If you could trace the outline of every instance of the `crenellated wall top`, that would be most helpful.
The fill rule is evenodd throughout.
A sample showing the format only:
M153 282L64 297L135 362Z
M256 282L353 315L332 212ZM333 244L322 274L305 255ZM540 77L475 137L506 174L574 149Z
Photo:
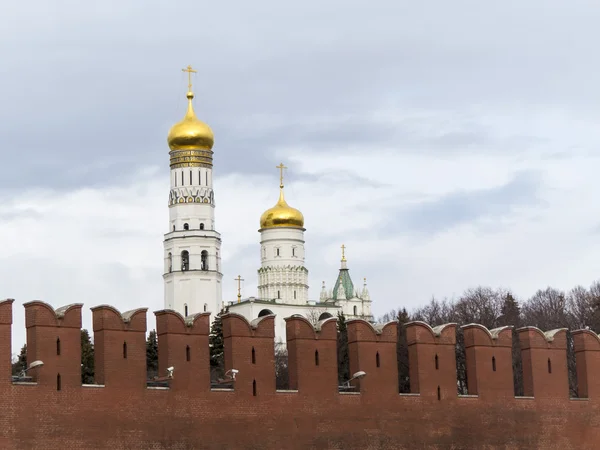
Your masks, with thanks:
M545 349L566 349L567 343L566 333L568 329L564 328L555 329L544 332L536 327L528 326L517 329L522 349L536 348Z
M440 325L432 328L429 324L421 321L412 321L405 324L408 345L415 344L441 344L454 345L456 342L456 323L449 323Z
M99 305L99 306L91 308L93 316L93 328L94 332L103 330L120 331L132 331L145 332L147 319L146 314L148 308L140 308L127 311L123 313L109 305Z
M486 327L482 325L473 323L462 326L464 333L465 347L478 346L512 347L512 332L514 327L510 326L506 326L495 328L490 330Z
M371 323L362 319L352 319L347 322L348 338L349 343L358 341L369 342L397 342L397 327L398 321L396 320L381 324L372 325Z
M269 314L255 319L250 322L242 315L234 313L227 313L221 316L223 325L223 337L257 337L274 338L275 334L274 327L275 314Z
M308 319L301 315L296 314L284 319L286 323L286 333L288 340L300 339L315 340L337 340L337 319L332 317L324 319L318 322L313 326Z
M14 299L7 299L0 301L0 325L10 325L13 323L12 310L12 306L14 302Z
M82 324L81 311L83 304L77 303L64 306L55 309L50 305L41 301L33 301L24 303L26 328L37 326L59 327L72 328L81 328Z
M173 310L166 309L153 312L156 318L157 330L158 335L168 333L177 334L208 335L210 330L210 317L211 313L207 312L199 313L184 317L179 313Z
M581 330L577 330L572 332L573 339L574 343L574 352L589 351L600 351L600 336L592 331L587 329L583 329Z

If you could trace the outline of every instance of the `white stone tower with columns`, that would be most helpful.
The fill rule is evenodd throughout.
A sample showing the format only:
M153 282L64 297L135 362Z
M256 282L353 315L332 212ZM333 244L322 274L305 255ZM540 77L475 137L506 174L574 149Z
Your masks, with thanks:
M295 305L305 305L308 300L308 271L305 266L304 217L300 211L288 205L284 197L283 170L287 167L282 164L276 167L280 170L280 190L279 199L275 206L264 212L260 220L261 267L258 271L258 298L262 300L275 301L282 304Z
M370 297L365 283L361 293L356 291L350 277L345 255L345 246L342 244L342 264L334 287L335 295L323 285L320 300L310 300L308 292L308 271L305 266L304 216L300 211L288 205L284 197L283 171L286 167L282 164L276 167L280 170L280 186L279 199L275 205L263 213L260 219L260 256L261 264L258 270L258 296L242 299L240 284L243 279L240 275L235 279L238 284L238 301L226 301L227 310L243 315L250 321L267 314L275 314L275 340L278 345L286 345L286 327L285 318L298 313L314 324L327 317L335 317L342 311L348 319L357 318L372 320Z
M170 149L170 191L168 199L169 215L169 228L164 237L164 266L165 308L174 310L185 316L207 311L216 315L222 307L222 279L220 254L221 238L215 227L215 198L213 188L213 152L214 136L211 128L196 117L192 103L194 96L191 87L191 74L195 72L189 65L184 71L188 72L189 81L187 93L188 105L185 117L171 128L168 135L168 142Z

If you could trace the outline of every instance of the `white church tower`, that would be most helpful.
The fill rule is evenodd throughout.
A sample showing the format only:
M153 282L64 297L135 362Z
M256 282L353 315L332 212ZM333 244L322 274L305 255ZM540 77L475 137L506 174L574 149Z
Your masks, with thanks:
M260 220L261 252L261 267L258 271L258 300L275 301L280 304L297 305L306 305L308 298L308 271L305 266L304 217L300 211L288 205L284 197L283 170L286 168L283 163L276 167L280 170L280 188L279 199L276 205L263 213Z
M165 234L164 245L164 266L165 308L174 310L185 316L206 311L213 313L213 318L222 308L222 279L220 255L221 236L215 229L215 204L213 188L213 152L214 136L211 128L196 117L192 103L194 95L191 89L191 74L195 72L189 65L184 71L188 73L189 82L187 95L188 105L185 117L171 128L168 135L170 155L169 231Z

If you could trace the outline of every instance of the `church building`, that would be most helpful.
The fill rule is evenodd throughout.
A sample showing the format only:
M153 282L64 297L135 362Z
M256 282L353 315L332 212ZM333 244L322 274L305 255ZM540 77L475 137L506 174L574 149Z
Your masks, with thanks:
M268 314L276 314L275 327L276 342L285 343L285 318L298 313L315 324L324 318L335 317L342 311L347 319L360 318L372 321L371 302L366 282L360 290L354 287L348 268L343 244L341 265L332 290L327 291L324 281L318 301L309 297L308 270L305 265L304 215L298 210L288 205L284 193L284 164L277 166L280 172L279 198L275 205L264 212L260 218L260 266L258 276L257 296L242 299L238 276L238 299L233 301L223 302L222 295L221 237L215 227L215 197L213 189L213 154L214 136L210 127L196 117L192 102L194 95L191 89L191 75L194 71L189 65L185 70L188 74L187 111L183 119L171 128L168 135L170 155L169 231L164 235L164 266L165 308L174 310L185 316L201 312L212 312L211 322L225 306L230 312L242 315L249 321Z

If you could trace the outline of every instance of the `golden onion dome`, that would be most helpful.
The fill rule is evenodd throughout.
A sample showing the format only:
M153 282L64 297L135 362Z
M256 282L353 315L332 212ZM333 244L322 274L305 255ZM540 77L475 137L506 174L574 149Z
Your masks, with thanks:
M188 103L188 108L184 119L172 126L168 134L168 143L171 150L211 150L214 144L214 136L213 132L209 126L197 118L194 112L192 101L194 95L191 91L187 93Z
M302 213L298 210L289 206L285 200L284 196L283 185L280 185L280 194L279 199L275 206L269 209L263 213L260 219L260 228L264 229L282 227L291 227L304 228L304 218Z

